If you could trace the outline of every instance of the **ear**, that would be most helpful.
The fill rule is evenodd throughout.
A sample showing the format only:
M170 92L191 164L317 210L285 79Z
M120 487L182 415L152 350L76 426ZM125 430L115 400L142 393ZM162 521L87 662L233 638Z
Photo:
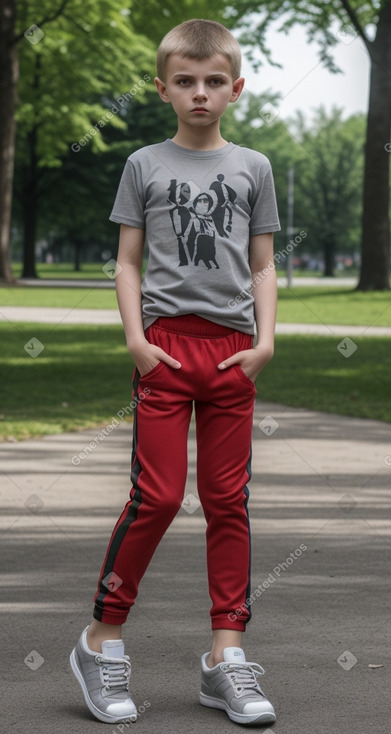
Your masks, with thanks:
M230 102L236 102L239 98L243 90L245 82L245 79L241 77L242 78L239 78L235 81L233 83L232 96L231 94Z
M154 77L154 82L160 97L164 102L169 103L170 101L167 90L165 82L158 78L159 77Z

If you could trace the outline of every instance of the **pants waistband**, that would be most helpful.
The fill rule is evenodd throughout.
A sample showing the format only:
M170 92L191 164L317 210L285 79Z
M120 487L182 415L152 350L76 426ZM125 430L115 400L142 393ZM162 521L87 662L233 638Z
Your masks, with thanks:
M153 322L152 328L156 327L167 331L190 336L196 336L206 338L217 338L234 334L237 330L216 323L193 314L188 314L172 317L160 317Z

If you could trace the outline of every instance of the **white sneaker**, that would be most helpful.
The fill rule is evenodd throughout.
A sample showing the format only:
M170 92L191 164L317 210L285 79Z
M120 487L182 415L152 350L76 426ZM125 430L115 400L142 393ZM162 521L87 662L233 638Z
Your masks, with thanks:
M214 668L209 668L206 663L209 653L202 656L201 663L201 684L200 701L204 706L225 710L229 718L236 723L245 724L258 724L275 723L276 717L274 709L257 682L257 677L265 673L263 669L258 663L246 662L243 650L237 647L228 647L223 650L224 662L217 664Z
M137 717L137 709L129 695L129 682L131 671L129 657L124 654L124 645L122 640L107 640L102 643L102 653L97 653L90 650L87 644L87 627L82 634L70 657L70 663L73 671L82 689L87 706L93 715L102 722L111 723L117 723L125 720L136 721Z

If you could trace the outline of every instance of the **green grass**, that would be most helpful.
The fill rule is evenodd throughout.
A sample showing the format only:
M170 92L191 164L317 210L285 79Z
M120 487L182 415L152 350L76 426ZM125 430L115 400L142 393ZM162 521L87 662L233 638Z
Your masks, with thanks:
M339 287L333 288L320 286L316 287L295 287L291 289L279 288L278 322L345 324L350 325L362 325L391 326L391 292L376 292L372 293L358 292ZM117 303L114 289L103 289L98 287L84 288L17 287L0 287L0 306L31 306L117 309Z
M0 336L5 347L0 356L0 377L2 388L0 428L0 437L20 439L107 425L122 407L128 405L131 400L131 379L133 367L124 343L122 326L57 326L38 324L11 324L1 323ZM391 392L391 352L388 338L355 338L358 349L347 360L337 349L339 337L278 336L275 357L257 379L258 399L342 414L391 421L391 405L388 397ZM44 344L44 350L34 359L23 349L33 336Z
M293 279L298 278L316 278L321 281L324 277L323 272L319 271L311 271L307 269L294 268L293 273ZM336 280L345 278L349 278L353 279L358 280L359 274L359 270L356 268L349 268L344 270L335 270L334 277ZM276 272L278 278L287 278L287 270L277 267Z
M36 264L36 270L39 278L56 279L103 279L107 279L106 274L102 271L103 261L100 263L93 263L83 264L80 271L75 271L73 265L68 263L62 263L52 264L40 263ZM13 263L12 268L14 277L19 278L22 276L22 265L18 263Z
M128 404L131 399L132 362L125 346L122 327L82 326L78 327L35 324L0 324L2 343L7 345L7 357L3 351L0 360L0 376L2 388L0 436L13 436L18 439L107 424L120 408ZM35 336L44 346L44 350L34 359L23 348Z
M294 287L290 289L284 288L279 288L278 321L282 322L305 323L314 324L318 323L375 326L391 326L391 292L361 292L338 287L336 288L322 286L318 287Z
M278 319L281 322L312 324L342 324L372 326L391 326L391 292L362 293L342 288L329 288L325 286L304 287L279 288ZM93 288L62 288L28 287L0 287L0 306L45 306L51 308L100 308L117 309L117 302L114 289Z
M353 337L357 350L348 358L338 351L337 347L341 340L340 337L293 335L285 336L276 337L275 356L257 379L258 399L284 403L288 405L352 416L375 419L391 422L391 405L389 398L391 391L391 357L390 340L386 337Z
M36 286L32 287L17 286L15 287L0 287L0 306L13 306L61 308L104 309L117 309L117 302L114 288L110 289L96 287L84 288L40 287Z
M56 279L105 279L107 276L103 273L102 268L105 262L100 263L87 263L81 265L81 270L76 272L72 263L58 263L54 264L40 263L36 263L36 270L39 278ZM323 278L322 273L295 269L293 273L293 277L313 277ZM23 265L21 263L12 263L12 269L14 277L21 278ZM357 272L353 270L336 272L336 277L357 277ZM277 269L277 277L286 277L286 270Z

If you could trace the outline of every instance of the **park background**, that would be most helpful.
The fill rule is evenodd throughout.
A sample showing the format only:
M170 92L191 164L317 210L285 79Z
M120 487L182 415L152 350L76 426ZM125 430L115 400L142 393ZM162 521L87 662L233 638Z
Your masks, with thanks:
M274 172L282 229L274 238L280 289L275 357L257 379L258 398L306 408L389 421L390 367L389 332L391 317L389 286L390 42L391 34L390 3L330 2L210 2L158 3L151 0L138 4L114 0L66 0L16 3L7 0L1 28L4 55L2 95L8 89L1 125L3 161L0 264L3 350L1 355L2 385L0 436L9 441L107 424L130 396L132 367L120 325L70 323L65 315L88 309L109 311L117 308L110 264L116 258L118 228L107 220L126 158L134 150L172 136L176 128L172 109L160 102L153 85L157 44L172 26L190 17L212 18L226 23L242 43L247 90L238 104L230 106L222 121L222 134L233 142L259 150L270 158ZM37 307L52 309L51 324L22 316ZM7 204L5 170L13 165L12 196Z
M260 661L267 673L260 683L276 708L277 725L267 733L382 734L389 729L390 652L389 597L391 394L389 255L389 193L391 78L391 0L368 1L240 0L236 3L108 0L5 0L0 3L0 436L0 520L1 558L0 645L7 663L2 668L2 732L96 734L97 722L89 715L68 664L69 653L91 615L92 596L110 532L128 496L133 404L131 398L132 361L127 351L116 302L113 274L119 228L107 221L126 157L138 147L174 135L176 124L168 107L159 102L153 87L155 49L163 34L176 23L195 16L224 20L254 59L243 61L249 93L225 114L223 133L233 141L265 152L273 164L282 226L275 248L280 290L275 356L258 378L254 418L251 493L253 619L245 639L247 659ZM199 657L209 643L204 517L197 497L195 429L191 423L186 497L155 554L123 635L132 663L131 691L139 711L138 734L227 733L226 714L198 705ZM288 181L293 179L294 207L288 208ZM117 725L111 732L131 731L128 725Z

